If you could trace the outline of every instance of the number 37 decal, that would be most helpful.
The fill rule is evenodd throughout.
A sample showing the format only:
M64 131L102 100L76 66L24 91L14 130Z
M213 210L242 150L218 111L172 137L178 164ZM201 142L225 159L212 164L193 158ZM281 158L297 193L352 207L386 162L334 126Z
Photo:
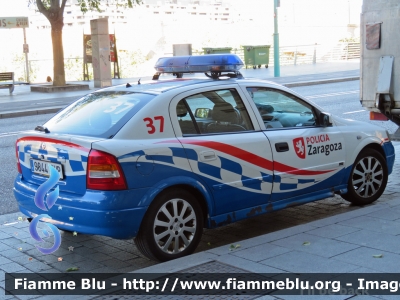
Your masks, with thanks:
M144 122L146 122L146 126L149 128L148 131L149 134L154 134L157 130L157 129L154 123L157 121L159 122L159 132L163 132L164 130L164 117L162 116L156 116L153 118L150 118L148 117L143 119Z

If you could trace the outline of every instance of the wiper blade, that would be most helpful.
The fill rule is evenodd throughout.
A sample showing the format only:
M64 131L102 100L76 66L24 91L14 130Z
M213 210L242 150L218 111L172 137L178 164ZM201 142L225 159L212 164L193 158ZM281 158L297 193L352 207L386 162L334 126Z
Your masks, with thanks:
M43 125L39 125L37 126L36 126L34 130L37 131L45 132L46 133L50 133L50 132L47 127L41 126Z

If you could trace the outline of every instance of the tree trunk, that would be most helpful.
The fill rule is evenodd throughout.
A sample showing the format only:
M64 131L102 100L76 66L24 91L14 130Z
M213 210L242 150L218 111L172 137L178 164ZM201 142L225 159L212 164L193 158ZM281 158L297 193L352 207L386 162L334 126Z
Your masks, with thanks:
M39 10L49 21L51 25L51 32L53 51L53 86L65 86L66 84L65 78L64 61L64 57L62 37L62 32L64 24L63 21L63 16L65 5L67 0L61 0L61 7L60 4L60 0L36 0L36 4Z
M57 22L51 23L51 32L53 51L53 61L54 65L53 70L53 86L66 86L65 74L64 63L64 58L63 45L62 36L63 22L59 22L55 21Z

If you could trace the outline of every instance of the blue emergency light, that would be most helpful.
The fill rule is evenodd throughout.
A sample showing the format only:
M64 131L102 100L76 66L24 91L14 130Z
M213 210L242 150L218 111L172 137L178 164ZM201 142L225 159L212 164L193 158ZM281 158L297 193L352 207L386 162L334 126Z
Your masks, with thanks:
M155 66L157 72L153 77L154 80L158 79L159 75L163 73L171 73L175 75L180 79L184 73L205 73L206 75L215 79L224 76L240 78L242 77L238 70L243 67L243 63L239 57L235 54L208 54L210 55L168 57L159 58ZM212 75L207 74L208 72Z

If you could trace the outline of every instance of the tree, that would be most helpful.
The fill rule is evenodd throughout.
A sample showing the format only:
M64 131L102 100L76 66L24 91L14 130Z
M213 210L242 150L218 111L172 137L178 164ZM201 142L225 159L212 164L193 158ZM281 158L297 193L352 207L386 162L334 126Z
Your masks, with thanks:
M51 33L53 52L53 86L66 86L64 63L64 54L62 36L62 32L64 24L63 19L64 10L67 0L28 0L29 5L32 4L37 6L38 11L44 15L49 21L51 25ZM100 5L102 2L108 4L132 8L134 3L140 4L142 0L77 0L81 10L84 13L95 10L100 12Z

